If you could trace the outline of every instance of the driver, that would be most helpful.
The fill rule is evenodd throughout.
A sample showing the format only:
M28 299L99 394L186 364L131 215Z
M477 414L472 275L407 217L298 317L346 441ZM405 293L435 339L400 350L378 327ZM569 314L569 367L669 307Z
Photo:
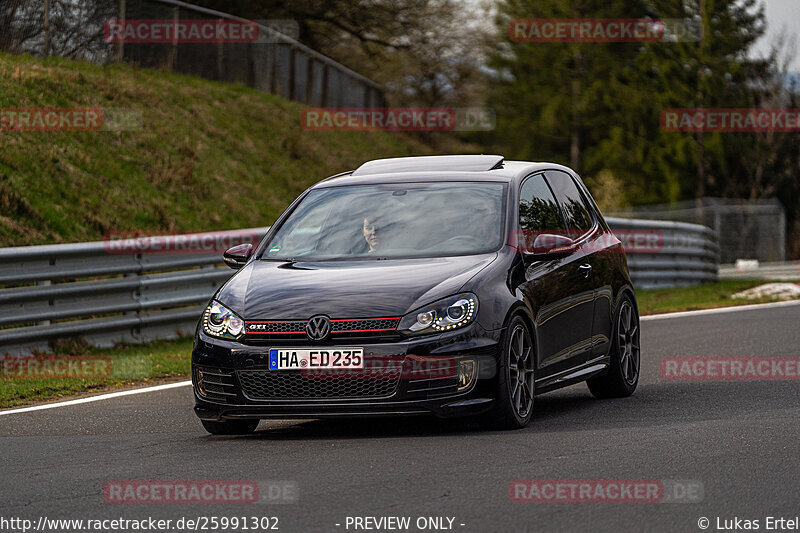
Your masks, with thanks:
M378 248L380 244L376 224L377 226L377 218L373 216L368 216L364 218L362 230L364 238L369 247L368 253L374 253Z

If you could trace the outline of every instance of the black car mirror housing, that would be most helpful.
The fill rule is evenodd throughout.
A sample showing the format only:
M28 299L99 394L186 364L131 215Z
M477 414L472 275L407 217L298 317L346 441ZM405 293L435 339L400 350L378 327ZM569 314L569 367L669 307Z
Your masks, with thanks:
M524 255L527 259L534 260L556 259L567 256L575 250L575 242L571 238L560 235L542 233L537 236L530 248L526 247L522 250Z
M237 270L243 267L249 260L253 253L253 245L250 243L246 243L235 246L225 251L223 257L224 262L231 268Z

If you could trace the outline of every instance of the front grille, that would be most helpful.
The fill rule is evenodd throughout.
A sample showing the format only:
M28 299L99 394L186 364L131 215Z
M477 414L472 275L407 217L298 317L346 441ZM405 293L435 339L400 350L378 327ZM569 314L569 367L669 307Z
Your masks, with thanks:
M358 398L381 398L393 395L398 387L401 369L383 371L380 378L364 377L364 371L318 371L312 374L302 371L281 371L247 370L236 372L244 395L253 400L292 399L335 399Z
M330 339L374 338L391 337L397 336L397 327L401 317L384 317L382 318L352 319L331 319L331 330ZM252 321L245 321L246 329L245 341L252 344L258 344L264 341L278 341L307 340L306 327L308 320L254 320Z
M248 333L252 333L256 334L265 333L290 334L292 333L305 334L305 328L307 321L265 321L263 322L247 322Z
M343 333L367 333L372 332L395 331L399 322L399 318L383 318L381 319L363 319L349 320L345 319L337 320L331 320L332 334Z

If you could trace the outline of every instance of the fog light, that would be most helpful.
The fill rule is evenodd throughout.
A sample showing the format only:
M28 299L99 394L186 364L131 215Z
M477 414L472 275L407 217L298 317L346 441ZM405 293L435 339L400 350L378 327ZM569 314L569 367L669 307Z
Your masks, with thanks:
M202 370L198 369L196 371L196 377L197 387L200 393L205 396L206 392L204 386L204 376Z
M464 390L470 387L475 378L477 365L476 361L472 360L463 360L458 362L458 391Z

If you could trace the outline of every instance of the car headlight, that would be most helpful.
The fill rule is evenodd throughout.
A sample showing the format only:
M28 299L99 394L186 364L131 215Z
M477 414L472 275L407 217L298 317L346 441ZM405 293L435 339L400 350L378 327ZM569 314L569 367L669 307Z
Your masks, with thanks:
M464 293L443 299L408 314L402 318L398 326L399 332L407 334L426 334L447 331L463 327L474 321L477 314L478 300L473 293Z
M203 330L207 335L224 339L236 339L240 337L244 330L244 321L229 309L216 301L212 301L207 307L203 313L202 324Z

